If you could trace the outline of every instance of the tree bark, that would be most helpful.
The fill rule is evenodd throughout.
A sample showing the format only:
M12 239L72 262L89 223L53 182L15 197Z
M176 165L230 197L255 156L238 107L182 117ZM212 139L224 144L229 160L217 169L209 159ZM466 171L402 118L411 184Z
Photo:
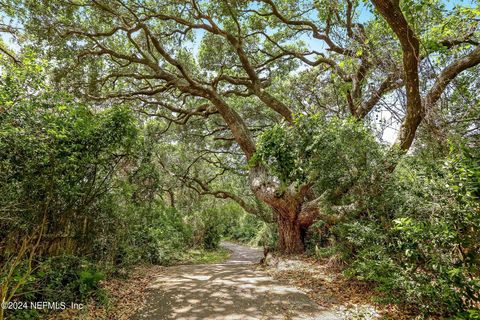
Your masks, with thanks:
M402 48L403 58L403 66L405 77L405 85L407 97L407 108L405 118L400 128L399 134L395 143L403 151L408 151L413 142L417 129L424 117L424 111L420 93L418 68L420 59L420 43L419 39L405 17L399 5L399 1L392 0L371 0L377 10L394 32L399 40Z
M304 252L304 245L302 237L302 231L301 226L298 219L293 220L285 218L281 215L278 215L278 224L279 244L278 244L280 252L290 254L300 253Z
M249 178L250 188L257 198L271 207L277 218L279 240L278 244L278 248L280 252L288 254L295 253L300 253L304 251L304 246L302 236L302 228L307 227L299 222L300 213L304 199L304 191L301 187L298 191L293 185L284 190L268 173L265 167L258 164L250 169Z

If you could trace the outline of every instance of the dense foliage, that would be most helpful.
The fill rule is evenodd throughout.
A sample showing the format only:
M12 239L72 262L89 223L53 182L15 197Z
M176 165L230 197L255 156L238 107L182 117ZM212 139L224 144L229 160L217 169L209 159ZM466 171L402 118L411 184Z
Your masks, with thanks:
M162 187L160 172L153 161L148 125L145 127L134 118L132 112L123 106L117 106L104 110L95 110L78 102L66 93L54 90L45 81L46 65L33 57L23 60L23 66L7 65L3 71L1 80L0 143L0 246L2 250L0 255L2 299L20 298L29 301L59 301L80 303L93 299L103 303L107 299L99 289L98 283L107 276L125 275L129 267L137 263L168 264L191 259L187 251L192 248L216 249L227 225L227 218L221 214L222 207L213 206L211 210L205 210L198 206L191 212L169 206L158 195ZM11 316L17 319L41 316L44 310L16 310ZM240 211L235 207L225 209L233 214Z
M320 220L310 227L307 241L311 252L321 258L328 257L346 265L345 274L375 283L385 301L393 301L417 307L426 314L453 314L476 307L480 299L479 265L480 209L479 195L480 185L479 175L480 157L478 150L458 141L452 142L450 151L446 157L432 156L432 145L428 146L403 159L388 178L378 179L378 168L388 165L384 149L363 126L354 121L324 118L319 115L298 117L293 127L275 126L262 134L255 160L265 162L283 183L311 181L323 192L340 186L343 193L342 202L348 201L355 204L353 210L343 211L332 224L326 219Z
M57 300L106 302L107 298L99 287L103 278L126 275L133 265L207 262L223 238L274 248L286 254L307 252L340 268L348 276L370 283L382 301L398 303L420 316L478 318L480 299L480 102L479 97L480 31L478 4L437 0L342 0L154 1L112 0L48 1L10 0L0 3L0 89L0 301ZM7 316L14 318L42 316L36 313L7 311Z
M375 141L369 130L354 119L343 120L336 117L330 119L321 114L307 115L298 116L293 126L277 125L266 131L260 136L258 149L252 161L254 163L259 161L265 163L274 174L285 184L295 183L300 184L312 181L317 189L321 191L338 188L342 189L357 183L366 184L376 166L382 165L383 149L381 145Z
M85 250L92 245L89 231L101 232L92 221L92 216L97 215L102 197L109 189L116 167L121 164L132 145L136 132L134 121L129 111L121 107L95 113L86 106L73 102L70 98L47 87L42 77L44 73L41 65L27 59L23 68L16 68L3 74L2 80L6 85L2 87L1 97L3 109L0 115L2 130L0 134L1 184L1 210L3 218L2 241L14 243L22 233L33 233L33 229L44 219L48 222L45 232L50 236L42 244L46 251L53 250L58 243L72 239L86 246ZM66 247L71 244L63 243Z

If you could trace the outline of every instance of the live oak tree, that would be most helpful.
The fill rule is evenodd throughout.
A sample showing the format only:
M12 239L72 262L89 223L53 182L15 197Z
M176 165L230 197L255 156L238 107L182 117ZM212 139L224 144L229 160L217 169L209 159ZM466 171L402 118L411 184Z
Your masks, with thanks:
M449 93L448 87L461 72L480 64L480 47L478 41L478 9L459 6L448 11L440 1L419 1L373 0L369 3L358 1L280 1L268 0L246 1L194 0L187 1L60 0L56 1L20 1L13 3L32 45L42 49L59 68L58 79L68 79L71 90L84 98L106 105L126 103L150 117L158 117L164 120L168 129L172 124L184 126L187 134L203 137L209 149L199 156L208 165L217 154L229 155L212 161L220 168L233 159L243 158L243 164L252 164L242 172L248 175L248 184L254 196L272 208L278 222L280 250L290 253L304 250L303 233L317 219L328 220L355 206L354 202L342 206L332 205L346 191L341 188L319 192L313 188L314 182L294 183L286 186L260 161L252 161L257 151L256 138L263 129L279 123L294 125L294 115L314 111L353 117L359 121L367 120L380 105L399 111L402 120L397 138L391 149L392 154L405 154L411 147L420 124L426 120L431 127L441 131L440 120L436 107L442 96ZM185 174L183 180L200 193L235 200L249 212L258 213L258 207L230 192L215 189L205 180ZM312 94L295 94L295 79ZM387 174L396 166L394 162L380 174ZM310 97L321 97L316 102Z

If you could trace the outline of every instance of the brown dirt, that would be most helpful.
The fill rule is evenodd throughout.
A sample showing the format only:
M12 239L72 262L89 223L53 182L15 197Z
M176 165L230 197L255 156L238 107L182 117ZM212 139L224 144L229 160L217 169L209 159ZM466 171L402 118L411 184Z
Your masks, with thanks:
M368 283L344 277L341 272L341 268L331 263L328 259L324 261L320 261L307 256L304 255L295 257L269 256L266 265L261 268L277 280L286 282L301 289L314 301L326 309L335 310L337 314L341 314L341 319L379 319L402 320L412 319L416 318L417 314L414 309L391 304L381 304L377 302L378 293L374 291L373 286Z
M225 263L198 265L185 265L168 267L146 266L136 268L128 279L111 279L102 283L102 287L110 298L107 306L89 304L83 311L69 310L53 315L50 319L60 320L69 319L113 319L117 320L168 319L190 320L211 319L318 319L326 320L349 319L377 319L383 317L390 319L409 319L411 316L393 306L378 305L372 302L373 292L368 284L343 278L339 270L326 263L322 263L304 256L294 257L269 257L266 266L257 265L263 255L261 250L224 241L223 246L233 253Z
M266 273L254 266L262 256L261 250L247 247L232 243L224 242L223 246L232 251L232 255L227 262L221 264L180 266L172 267L164 269L150 286L151 291L147 298L147 304L132 318L136 320L149 319L175 319L179 320L214 319L224 320L237 319L314 319L332 320L341 319L336 313L324 308L313 301L301 290L282 281L276 280Z
M107 305L99 305L92 301L81 310L72 309L68 309L62 312L53 314L49 319L52 320L64 320L79 319L83 320L98 319L126 320L131 318L134 313L146 303L147 287L164 268L159 266L139 266L133 270L127 279L109 279L101 282L102 289L105 290L109 298Z

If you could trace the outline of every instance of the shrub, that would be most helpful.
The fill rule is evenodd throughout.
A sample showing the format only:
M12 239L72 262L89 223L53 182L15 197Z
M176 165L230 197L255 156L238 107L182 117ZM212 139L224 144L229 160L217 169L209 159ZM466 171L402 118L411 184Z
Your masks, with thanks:
M97 301L103 302L105 298L105 294L99 286L99 282L104 279L105 275L101 272L90 262L83 258L69 255L63 255L49 258L40 263L35 271L28 277L28 282L24 284L16 294L17 301L48 302L64 302L67 307L72 303L85 303L93 299ZM7 318L18 319L35 319L48 310L38 310L20 309L18 310L7 310ZM22 272L19 268L18 272Z
M225 229L224 217L218 208L209 208L201 211L198 214L202 222L201 224L202 244L203 248L207 250L217 249L223 233Z
M480 232L479 188L479 164L478 151L463 147L455 147L447 160L433 161L421 154L410 156L400 163L391 179L385 183L383 193L368 197L367 205L362 212L348 217L321 236L331 246L332 254L340 254L347 265L345 274L376 283L383 300L414 306L427 315L435 315L451 316L475 307L480 300L479 261L478 257Z
M155 264L168 265L180 259L182 251L192 245L193 241L193 236L191 227L185 223L184 218L180 212L173 208L164 207L161 202L155 202L150 205L152 206L144 207L136 205L130 207L116 208L117 219L122 219L125 223L118 224L127 226L116 229L113 233L113 237L102 245L113 247L114 259L114 264L118 267L128 266L137 263L150 263Z
M33 276L38 279L35 284L41 292L41 301L85 302L89 298L93 296L97 293L99 281L104 278L104 274L96 269L93 264L82 258L74 256L67 255L50 258L39 265L38 271Z

